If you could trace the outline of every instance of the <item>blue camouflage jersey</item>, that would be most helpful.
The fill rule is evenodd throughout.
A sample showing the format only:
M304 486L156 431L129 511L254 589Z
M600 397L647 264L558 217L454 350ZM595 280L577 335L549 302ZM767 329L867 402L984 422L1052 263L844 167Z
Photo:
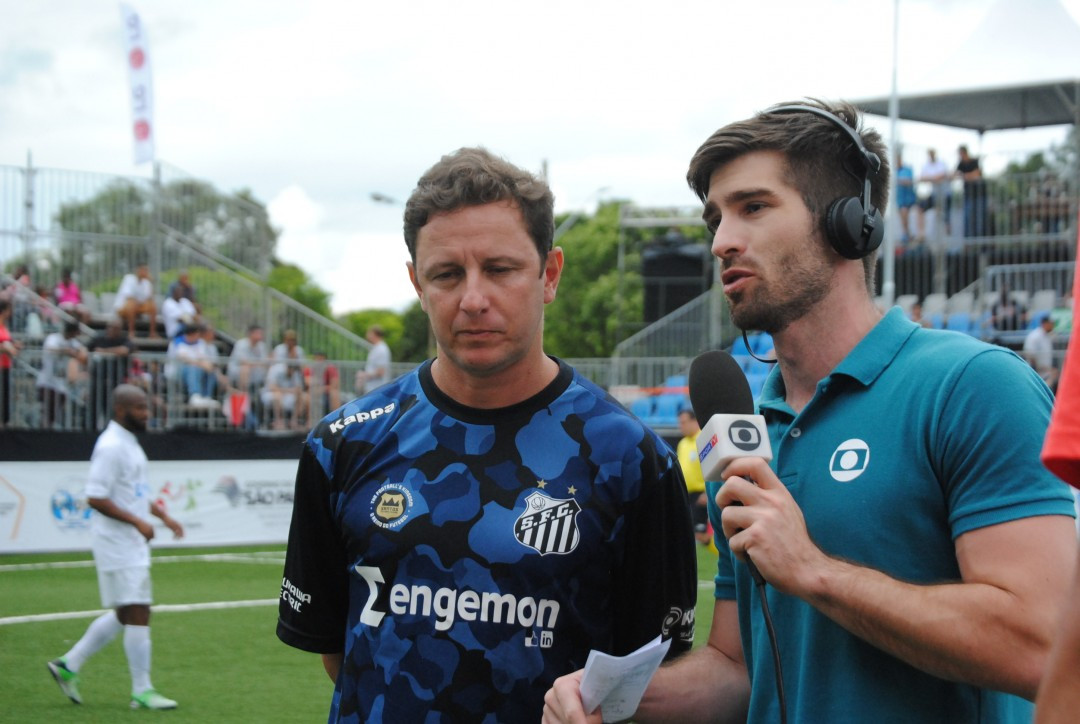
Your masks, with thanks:
M330 712L330 722L540 721L544 694L556 678L584 666L590 648L622 656L661 634L673 639L671 656L691 648L696 592L696 558L685 488L674 454L663 441L604 392L560 360L558 377L538 395L505 409L481 410L462 406L439 391L431 380L430 363L328 415L309 435L301 456L279 610L278 636L287 644L315 653L345 653Z

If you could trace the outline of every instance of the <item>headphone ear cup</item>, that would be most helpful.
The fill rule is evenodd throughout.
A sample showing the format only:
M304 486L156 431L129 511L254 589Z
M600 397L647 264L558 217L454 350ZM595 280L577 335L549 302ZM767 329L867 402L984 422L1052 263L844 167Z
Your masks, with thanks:
M861 200L857 197L844 197L836 200L830 205L826 213L826 231L831 245L843 257L854 260L863 258L878 248L883 240L884 226L880 213L875 210L873 217L873 227L868 238L864 236L863 229L864 210Z

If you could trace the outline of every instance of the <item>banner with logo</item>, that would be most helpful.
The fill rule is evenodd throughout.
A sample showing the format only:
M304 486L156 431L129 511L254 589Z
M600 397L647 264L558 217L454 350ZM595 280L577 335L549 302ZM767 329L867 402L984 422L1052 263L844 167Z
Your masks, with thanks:
M291 518L296 467L296 460L208 460L204 461L151 461L148 469L153 498L185 527L185 537L177 542L156 517L154 547L285 543ZM0 553L76 550L90 549L90 511L83 492L89 462L5 462L0 473Z
M132 114L135 164L154 161L154 133L151 74L146 34L139 16L131 6L121 3L120 7L123 20L127 51L127 58Z

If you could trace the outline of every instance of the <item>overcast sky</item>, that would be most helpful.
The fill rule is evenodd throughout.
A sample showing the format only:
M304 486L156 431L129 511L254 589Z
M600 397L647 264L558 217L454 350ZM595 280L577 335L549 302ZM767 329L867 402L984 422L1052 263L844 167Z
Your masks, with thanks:
M689 156L715 128L781 101L808 96L855 99L887 95L892 85L892 0L725 0L490 2L287 0L130 0L145 25L152 74L157 158L228 191L247 187L269 207L273 224L282 230L278 256L302 267L332 294L334 312L373 307L402 308L414 295L405 271L399 207L372 202L372 191L404 201L419 175L444 153L466 145L482 145L535 172L546 164L559 211L593 208L598 199L629 199L640 205L694 205L683 178ZM119 5L111 0L0 1L0 165L24 166L30 151L34 166L148 176L150 168L133 162L125 42ZM979 37L994 0L900 0L898 81L901 93L1077 76L1077 67L1054 68L1046 38L1061 27L1046 28L1035 18L1058 0L1004 0L1016 19L1000 37ZM995 164L1064 138L1064 129L988 134L981 143L976 134L901 123L906 158L918 166L930 145L950 164L957 144L966 141ZM1080 21L1080 0L1062 0L1069 16ZM888 119L870 119L888 137Z

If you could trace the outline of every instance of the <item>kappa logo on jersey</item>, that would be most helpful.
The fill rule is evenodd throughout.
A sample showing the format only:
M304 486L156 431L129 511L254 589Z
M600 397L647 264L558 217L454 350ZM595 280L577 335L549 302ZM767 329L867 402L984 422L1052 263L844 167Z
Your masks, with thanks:
M404 524L408 518L409 512L413 504L412 492L403 486L396 484L387 484L382 486L376 491L371 500L372 509L370 517L375 524L383 528L390 529L396 528Z
M354 423L361 423L378 418L383 415L393 412L397 404L392 402L383 408L378 408L365 412L360 412L335 421L330 424L329 429L330 433L338 433L347 426Z
M550 553L564 554L572 552L579 543L580 535L576 522L576 516L581 510L579 505L574 499L554 499L540 492L534 492L526 498L526 511L515 521L514 534L518 541L524 545L535 549L542 555Z
M870 455L869 446L861 439L849 439L840 444L832 455L829 465L829 471L834 480L841 482L849 482L859 477L868 467Z

